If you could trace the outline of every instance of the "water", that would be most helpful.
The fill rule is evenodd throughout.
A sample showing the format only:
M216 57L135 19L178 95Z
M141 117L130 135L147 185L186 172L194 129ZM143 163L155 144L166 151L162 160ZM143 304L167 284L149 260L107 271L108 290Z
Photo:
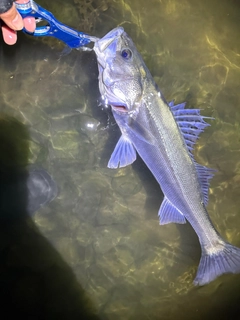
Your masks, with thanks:
M1 264L0 268L1 296L10 317L14 312L25 315L26 319L185 319L240 319L239 296L240 275L225 275L205 287L195 288L192 284L200 258L200 249L196 235L189 225L172 225L159 226L157 212L162 200L162 194L156 182L140 159L132 166L119 170L106 169L108 160L119 136L119 131L112 118L109 110L104 110L99 106L98 75L94 53L72 51L69 55L59 58L63 45L53 38L32 38L20 33L17 45L11 48L1 44L0 115L1 154L0 163L3 171L12 172L12 168L30 163L44 167L55 179L59 188L58 198L30 218L23 216L13 221L1 223L0 244ZM240 67L239 21L240 5L237 1L157 0L148 1L69 1L55 0L50 3L39 0L39 4L53 12L58 19L73 27L99 37L121 24L133 39L167 100L186 101L189 108L201 108L204 115L214 117L209 128L203 133L196 147L196 158L200 163L218 170L211 184L208 211L215 225L223 237L233 244L240 246L239 221L240 141L240 93L239 89ZM9 201L16 201L14 194Z

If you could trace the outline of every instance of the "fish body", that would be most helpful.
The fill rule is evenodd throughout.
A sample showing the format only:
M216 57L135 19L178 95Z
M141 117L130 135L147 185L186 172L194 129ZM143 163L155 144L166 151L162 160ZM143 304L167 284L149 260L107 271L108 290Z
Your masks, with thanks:
M138 153L150 170L158 182L164 195L164 199L159 210L160 224L166 224L171 222L184 223L188 220L194 229L198 236L202 250L202 254L197 274L194 283L200 285L208 283L223 273L240 273L240 249L231 245L223 240L214 227L206 210L208 199L209 180L213 175L213 170L196 163L192 154L193 147L199 135L208 125L198 109L185 109L185 102L175 106L172 102L168 104L161 93L133 42L121 26L109 32L106 36L96 42L94 46L94 50L97 56L99 72L99 88L103 99L112 109L113 115L120 129L122 134L112 154L108 164L109 168L124 167L134 162Z

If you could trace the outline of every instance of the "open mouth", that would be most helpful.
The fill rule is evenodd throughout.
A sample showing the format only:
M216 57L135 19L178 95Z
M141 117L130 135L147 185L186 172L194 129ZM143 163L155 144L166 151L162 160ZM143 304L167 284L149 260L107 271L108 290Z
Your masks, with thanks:
M111 107L115 110L119 112L128 112L127 107L124 105L111 105Z

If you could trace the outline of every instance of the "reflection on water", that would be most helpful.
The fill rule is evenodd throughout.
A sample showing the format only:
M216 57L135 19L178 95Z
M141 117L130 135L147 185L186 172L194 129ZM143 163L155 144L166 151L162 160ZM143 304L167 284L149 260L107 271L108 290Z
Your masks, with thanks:
M147 169L140 159L132 166L119 170L111 170L105 167L120 134L108 110L103 111L99 105L96 58L93 53L73 51L67 56L58 58L63 45L54 39L35 39L19 33L18 45L11 48L1 45L0 113L2 117L10 116L15 118L27 127L30 133L29 148L29 162L41 165L53 176L58 185L59 195L52 203L35 214L33 221L41 234L56 249L75 275L80 288L84 289L101 319L209 319L214 316L220 319L238 319L240 315L239 305L239 275L227 275L202 288L195 288L192 284L200 257L200 248L195 234L189 225L172 225L159 226L157 214L162 198L160 189ZM235 1L160 0L142 1L122 1L114 2L106 0L84 1L79 0L69 1L56 0L49 3L43 0L38 3L51 10L57 18L73 27L100 37L120 23L134 40L167 100L186 101L189 108L201 108L204 115L214 117L196 147L196 157L200 163L219 170L211 183L208 210L218 230L231 243L240 246L239 222L240 192L240 150L239 146L240 136L240 97L239 90L240 64L239 23L240 5ZM38 289L29 264L29 277L19 280L19 293L27 284L36 293ZM22 228L18 240L27 246L30 239L24 240L26 229ZM2 234L1 250L6 250L9 234ZM50 264L44 269L52 277ZM18 266L19 256L10 265ZM56 285L61 280L56 276L53 281ZM37 293L36 300L40 299L42 294Z

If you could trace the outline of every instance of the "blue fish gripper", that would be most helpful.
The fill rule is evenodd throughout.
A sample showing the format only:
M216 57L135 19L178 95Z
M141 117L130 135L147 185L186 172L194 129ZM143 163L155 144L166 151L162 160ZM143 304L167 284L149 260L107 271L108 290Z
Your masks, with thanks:
M97 42L98 38L86 34L73 29L62 23L57 20L52 13L48 11L40 6L34 1L31 0L27 3L21 4L15 3L17 9L23 18L30 17L34 17L36 21L36 24L42 21L46 21L46 25L42 26L37 26L34 32L32 33L28 31L24 28L23 31L27 34L34 36L51 36L56 38L64 42L68 46L73 49L77 49L81 48L82 50L89 51L93 49L85 46L92 42Z

